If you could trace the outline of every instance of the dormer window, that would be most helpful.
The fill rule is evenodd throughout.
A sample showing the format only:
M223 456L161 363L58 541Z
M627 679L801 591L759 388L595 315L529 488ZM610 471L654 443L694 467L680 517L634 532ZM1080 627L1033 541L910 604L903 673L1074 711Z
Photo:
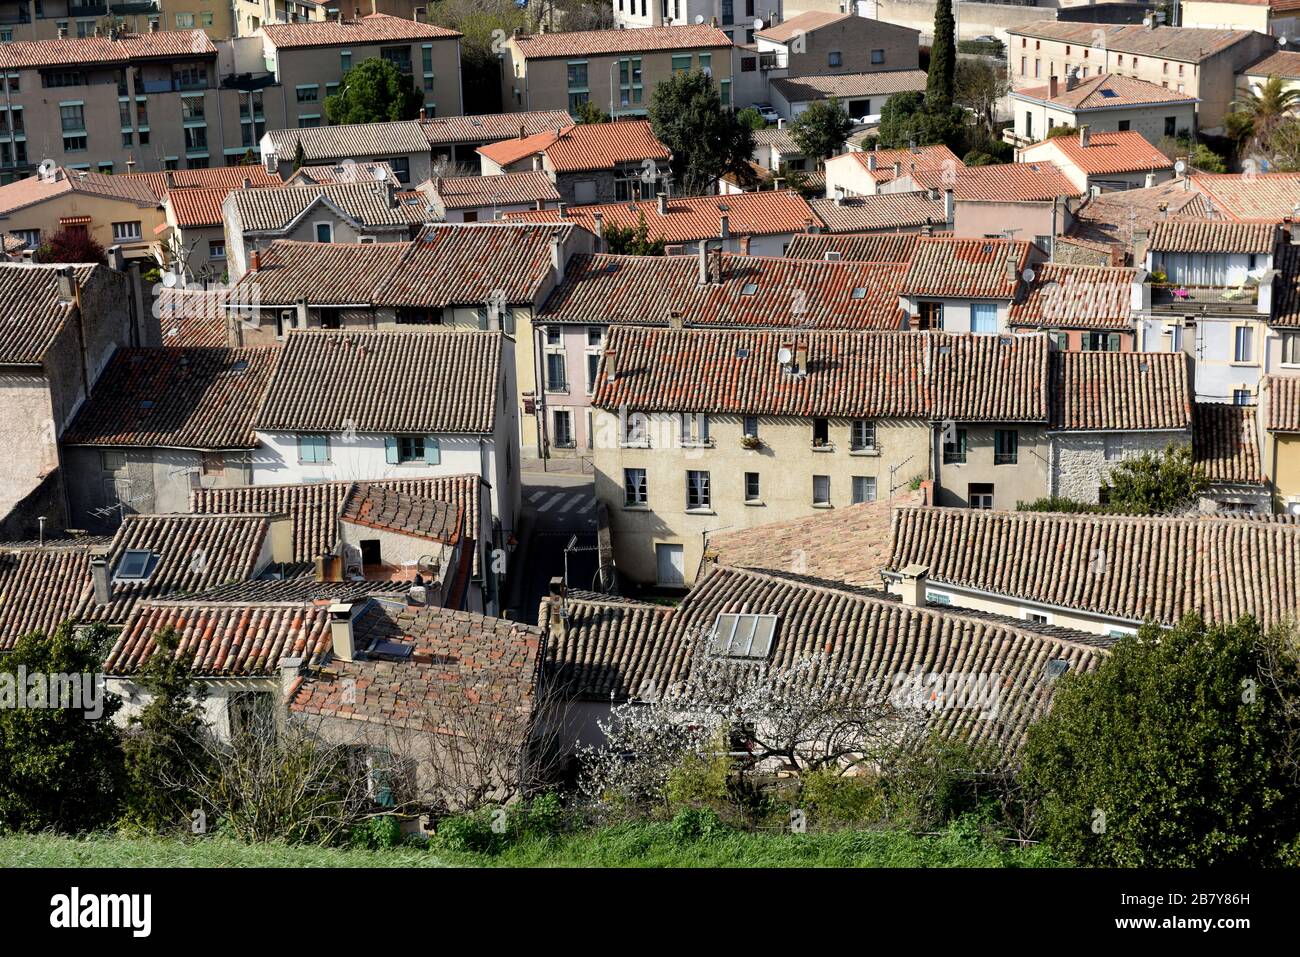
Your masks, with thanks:
M116 581L131 582L144 582L150 578L158 562L158 556L147 550L126 550L118 564L115 576Z

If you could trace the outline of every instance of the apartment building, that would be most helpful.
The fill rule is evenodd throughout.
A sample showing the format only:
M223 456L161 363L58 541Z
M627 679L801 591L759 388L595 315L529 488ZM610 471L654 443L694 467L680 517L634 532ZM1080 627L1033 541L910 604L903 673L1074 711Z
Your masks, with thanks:
M253 36L263 25L314 22L319 22L328 18L337 20L342 9L337 5L317 3L312 0L231 0L235 29L232 35L243 36ZM349 14L358 8L355 1L346 8Z
M267 170L287 179L292 175L295 158L301 150L304 165L337 165L350 162L358 164L386 164L401 186L410 186L428 179L432 171L428 141L417 120L376 123L333 125L306 128L271 130L263 135L259 144L262 161Z
M35 250L57 233L69 229L78 229L87 233L106 249L118 245L125 257L155 260L159 248L155 229L164 221L161 201L146 183L131 178L51 166L32 175L0 186L0 230L23 241L27 250Z
M887 22L849 14L812 11L800 14L754 32L758 64L747 64L748 51L740 53L742 72L750 72L755 66L770 79L789 77L843 75L890 71L913 71L919 68L919 31Z
M732 41L724 32L708 24L562 33L516 34L505 41L501 54L503 112L566 110L571 114L588 101L614 116L645 115L656 84L675 74L702 71L716 79L723 107L732 106Z
M611 0L615 27L633 28L713 23L737 45L754 43L756 30L755 20L759 20L768 25L782 21L783 0Z
M176 30L203 29L213 41L226 38L235 34L235 23L232 4L223 0L128 0L124 2L94 2L78 4L69 0L4 0L0 5L0 42L94 36L103 30L109 16L125 31L142 34L157 30Z
M384 14L370 14L355 20L327 20L316 22L265 23L258 29L266 70L273 75L286 127L325 126L324 99L338 91L343 76L355 66L370 58L385 58L414 80L415 88L423 93L425 117L463 114L460 62L460 32Z
M1101 74L1132 77L1198 100L1197 122L1207 132L1219 131L1236 95L1236 73L1275 48L1275 39L1252 30L1160 26L1153 19L1150 25L1133 25L1040 20L1008 29L1008 56L1013 88L1040 87L1052 77L1064 78L1075 70L1081 82Z

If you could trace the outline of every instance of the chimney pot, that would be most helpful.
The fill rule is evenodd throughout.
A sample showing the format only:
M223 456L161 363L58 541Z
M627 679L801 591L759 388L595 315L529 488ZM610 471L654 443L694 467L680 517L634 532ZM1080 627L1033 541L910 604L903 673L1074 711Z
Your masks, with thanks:
M668 324L670 329L683 329L683 318L680 312L670 310Z
M698 271L697 280L699 285L707 285L709 282L709 272L707 242L702 240L698 245Z
M913 564L902 569L898 587L904 605L911 607L923 607L926 603L926 585L928 578L928 566L919 564Z
M1081 147L1088 147L1090 144L1090 129L1088 125L1084 124L1079 126L1079 142Z
M328 615L330 623L333 655L340 660L349 662L354 661L356 652L353 628L353 610L358 606L351 603L337 603L329 606Z
M108 563L108 555L106 551L100 551L93 554L90 559L94 599L97 604L108 604L111 600L111 592Z
M657 193L658 212L661 216L667 213L667 194L661 191Z
M246 190L251 189L251 180L246 176L242 181L242 189Z

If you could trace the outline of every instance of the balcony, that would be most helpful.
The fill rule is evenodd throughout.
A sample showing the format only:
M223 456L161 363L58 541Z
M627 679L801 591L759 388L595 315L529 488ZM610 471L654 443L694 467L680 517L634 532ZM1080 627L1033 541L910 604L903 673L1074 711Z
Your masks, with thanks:
M1252 284L1244 284L1236 287L1169 284L1152 284L1151 309L1152 313L1193 316L1257 315L1260 287Z
M69 4L68 11L68 16L72 18L105 16L108 12L108 3L93 3L95 4L73 5Z

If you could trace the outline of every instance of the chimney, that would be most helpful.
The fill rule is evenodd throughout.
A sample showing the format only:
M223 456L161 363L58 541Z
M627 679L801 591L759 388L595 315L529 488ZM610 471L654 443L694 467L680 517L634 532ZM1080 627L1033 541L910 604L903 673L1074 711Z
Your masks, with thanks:
M244 177L242 181L242 189L246 190L251 189L251 181L248 177Z
M418 117L421 122L424 122L427 118L427 112L425 107L421 107L419 110Z
M271 547L271 559L273 563L286 564L294 562L293 533L293 526L292 517L288 512L271 516L268 523L268 536Z
M76 292L74 272L70 266L64 266L57 269L57 292L60 302L74 302L76 298Z
M707 242L702 240L698 245L698 271L697 280L699 285L707 285L709 282L709 272Z
M564 599L566 590L563 578L558 576L550 579L548 586L549 596L548 600L549 612L549 624L556 629L561 629L564 615Z
M921 228L921 235L926 236L931 236L933 233L933 229L932 224L926 222Z
M718 19L715 15L711 19L711 25L714 29L718 27Z
M1059 89L1057 76L1053 75L1049 78L1049 99L1053 99L1057 98Z
M674 311L670 311L669 315L668 324L669 328L672 329L679 330L683 328L683 318L680 312Z
M603 213L597 210L592 213L594 231L595 235L595 251L600 253L603 234Z
M928 577L928 565L912 564L902 569L898 587L903 604L910 607L923 607L926 603L926 585Z
M560 219L563 220L567 218L567 214L568 204L562 201L557 204Z
M723 240L730 238L729 217L725 212L720 215L720 230L719 235Z
M656 194L659 214L663 215L667 213L667 194L661 191Z
M521 124L519 128L519 139L523 139L526 138L526 129L524 124Z
M1090 145L1090 127L1085 124L1079 126L1079 140L1080 146L1085 148Z
M248 272L256 272L260 270L261 263L260 258L260 250L254 249L249 252Z
M1018 257L1015 252L1010 252L1007 256L1005 262L1006 275L1007 281L1013 284L1019 280Z
M167 189L176 189L176 182L174 172L168 169L165 173L165 181Z
M895 161L893 165L893 173L895 177L899 177L902 173L902 165L900 161Z
M105 549L92 554L90 558L90 564L93 586L93 594L96 604L108 604L111 600L111 592L108 563L108 553Z
M556 284L558 285L564 281L565 275L565 265L562 245L560 236L558 233L552 236L551 243L551 255L553 268L556 276Z
M945 190L943 198L944 204L944 213L945 221L950 228L955 223L955 212L954 191L950 188Z
M748 234L740 237L739 240L739 253L746 256L750 255L750 248L751 238Z
M1292 220L1287 228L1287 240L1291 245L1300 244L1300 224Z
M1148 172L1145 177L1145 188L1153 188L1156 184L1156 176L1154 172Z
M341 660L350 662L355 660L355 649L353 625L353 611L360 604L344 603L337 603L329 606L328 611L331 632L333 656Z
M806 375L808 371L808 348L806 343L800 343L796 345L794 352L794 372L798 375Z
M617 377L617 351L612 349L605 350L605 368L607 381L612 382L616 381Z
M773 189L778 191L784 188L785 182L783 178L779 177L775 177L773 181Z
M874 150L868 154L867 159L867 164L868 170L873 171L877 168L877 157Z
M1078 73L1074 70L1070 70L1066 76L1066 90L1071 91L1076 88L1078 81Z

